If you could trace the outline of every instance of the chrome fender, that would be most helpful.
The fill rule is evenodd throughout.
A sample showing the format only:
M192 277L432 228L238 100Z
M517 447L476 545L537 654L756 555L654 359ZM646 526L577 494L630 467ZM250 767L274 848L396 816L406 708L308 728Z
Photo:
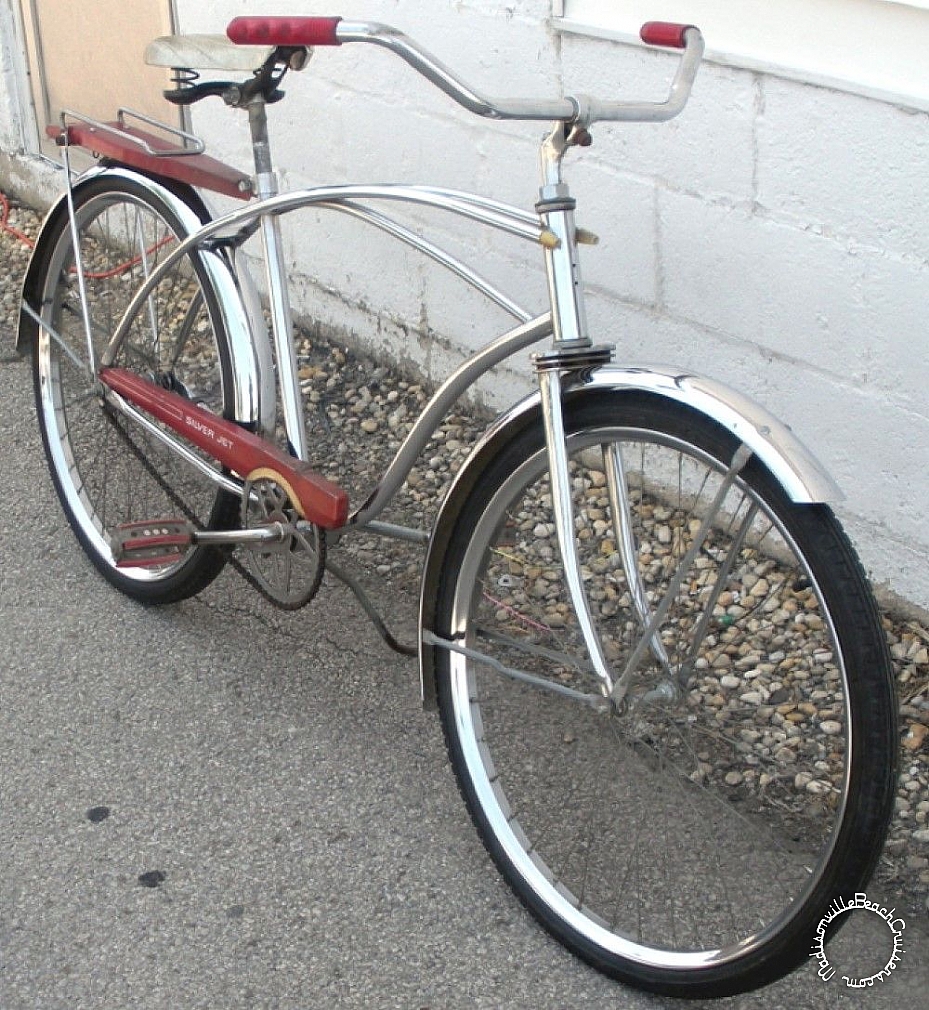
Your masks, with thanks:
M721 382L707 377L683 373L669 368L621 368L609 366L597 371L585 389L606 389L647 391L685 404L708 416L730 431L758 457L774 475L792 501L807 504L840 501L844 496L837 484L792 430L756 401Z
M838 486L790 428L754 400L716 380L663 368L625 368L609 366L596 370L587 382L567 388L564 395L568 404L580 397L604 392L642 391L684 404L715 420L748 447L769 469L791 500L802 505L842 500ZM420 630L434 631L435 605L446 552L460 509L485 468L487 460L522 429L533 423L541 424L540 394L536 392L526 397L498 417L475 446L458 473L441 506L429 541L423 572L420 606ZM436 709L435 647L420 641L419 651L422 700L426 709Z
M228 336L232 375L234 420L262 430L273 417L275 396L273 372L267 365L271 359L270 341L260 310L260 304L242 257L220 249L204 249L200 256L208 281L212 285L225 330ZM72 185L72 192L77 196L84 187L103 176L131 179L168 205L188 233L196 231L210 216L201 199L190 186L178 185L168 188L147 176L124 168L97 166L85 173ZM22 298L36 313L40 312L40 279L49 244L61 221L68 214L67 197L63 194L50 209L40 228L23 283ZM15 348L20 353L27 352L37 324L27 313L21 310Z

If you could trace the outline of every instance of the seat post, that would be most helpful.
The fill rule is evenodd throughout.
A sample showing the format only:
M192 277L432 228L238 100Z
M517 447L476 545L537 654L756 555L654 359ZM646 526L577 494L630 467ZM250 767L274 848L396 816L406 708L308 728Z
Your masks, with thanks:
M260 95L253 98L248 105L249 122L256 175L256 192L259 198L264 198L277 195L278 187L271 156L265 99Z
M307 460L307 449L302 400L299 387L285 259L278 214L261 213L259 217L266 272L267 289L280 388L282 412L290 450L298 459ZM255 183L256 194L261 201L278 194L277 178L272 162L264 97L259 95L249 100L248 109L256 176Z

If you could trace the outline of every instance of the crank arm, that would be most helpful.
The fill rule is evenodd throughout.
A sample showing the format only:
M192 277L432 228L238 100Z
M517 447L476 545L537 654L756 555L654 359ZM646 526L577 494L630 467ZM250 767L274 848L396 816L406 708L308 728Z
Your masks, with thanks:
M266 526L242 530L200 530L187 520L167 518L125 523L116 528L109 539L116 567L158 567L179 562L192 547L199 546L233 547L240 546L256 549L268 544L281 542L294 531L294 526L278 522L270 523Z
M273 522L265 526L236 530L193 530L192 535L193 542L199 545L259 547L271 543L280 543L293 533L296 527L294 525L277 522Z

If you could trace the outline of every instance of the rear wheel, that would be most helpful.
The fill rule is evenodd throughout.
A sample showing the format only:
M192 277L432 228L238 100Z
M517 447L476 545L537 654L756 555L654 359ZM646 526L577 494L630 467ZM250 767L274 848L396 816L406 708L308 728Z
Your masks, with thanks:
M454 646L436 648L439 707L454 769L479 833L510 885L549 931L579 955L613 976L669 995L706 996L740 992L769 982L806 960L817 924L832 899L861 889L877 861L891 811L896 768L893 680L875 605L849 544L828 507L793 504L763 466L753 459L736 475L728 473L738 443L707 417L661 399L637 394L590 394L566 418L577 537L585 588L614 681L633 663L623 703L605 706L565 590L552 518L547 456L539 424L521 431L486 465L457 509L437 602L436 633Z
M62 213L44 244L37 288L39 312L47 327L35 324L34 373L36 401L43 439L56 490L73 529L87 554L107 579L125 593L145 602L160 603L184 599L206 586L221 570L225 556L216 548L198 547L180 558L155 567L118 567L111 544L116 528L129 522L178 517L208 529L235 526L239 499L169 451L156 436L103 400L91 370L74 245L68 216ZM121 177L104 175L75 190L75 218L93 346L99 360L136 290L186 235L188 230L156 186ZM215 296L197 253L182 259L167 272L134 319L114 361L220 415L232 409L227 342Z

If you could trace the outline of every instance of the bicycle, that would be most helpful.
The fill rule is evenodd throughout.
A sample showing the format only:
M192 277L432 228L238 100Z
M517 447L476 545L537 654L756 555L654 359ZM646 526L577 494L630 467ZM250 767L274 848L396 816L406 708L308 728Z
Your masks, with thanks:
M586 324L577 248L594 237L577 228L563 158L588 146L593 122L670 120L687 102L704 47L695 27L649 22L642 40L682 51L668 97L664 102L486 99L395 28L332 18L236 18L222 36L171 36L150 45L147 60L176 72L166 98L182 106L213 95L248 113L255 161L254 179L207 156L196 137L122 109L110 124L67 111L50 131L62 149L67 187L43 224L25 280L18 344L33 353L37 413L56 491L82 548L110 584L145 604L179 601L201 591L231 559L267 598L286 609L308 604L328 569L327 542L364 530L425 546L417 648L424 705L439 712L458 785L483 843L516 895L551 934L600 971L651 990L681 996L725 995L765 985L807 960L817 924L835 896L860 890L875 868L892 810L896 769L894 686L886 643L865 575L829 505L837 489L792 432L760 406L716 381L674 370L612 365L613 348L593 344ZM352 510L346 492L311 468L278 218L307 206L350 214L436 261L514 317L516 324L461 365L436 391L371 494ZM280 99L283 76L306 66L313 46L369 43L391 50L466 110L487 118L550 123L541 147L542 186L533 212L460 191L412 185L333 185L279 194L270 153L265 105ZM378 520L450 406L491 368L550 336L552 345L532 358L538 390L498 415L461 466L429 532ZM393 202L442 210L542 247L551 308L533 315L467 265L383 211ZM270 335L242 247L257 232L265 254ZM213 219L195 187L244 199L244 205ZM77 146L96 152L103 162L73 180L69 152ZM248 73L244 80L201 81L197 70ZM377 621L370 603L349 574L338 570Z

